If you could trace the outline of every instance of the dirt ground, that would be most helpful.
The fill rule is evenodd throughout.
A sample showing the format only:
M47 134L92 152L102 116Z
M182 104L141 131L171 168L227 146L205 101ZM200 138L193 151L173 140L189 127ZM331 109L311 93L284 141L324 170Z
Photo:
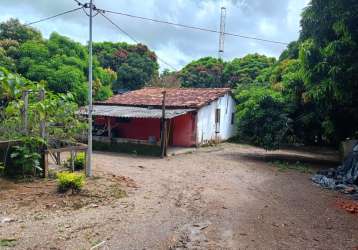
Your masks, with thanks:
M311 174L293 170L282 171L269 162L279 159L309 161L312 168L335 165L336 157L329 151L311 149L307 151L283 150L270 154L254 147L226 143L216 147L203 148L193 153L175 156L164 159L97 152L94 156L96 178L90 179L83 193L75 196L57 195L54 181L13 184L0 179L0 249L88 249L103 242L99 249L286 249L358 249L358 214L351 214L335 205L338 200L346 199L342 194L322 189L312 184L309 178Z

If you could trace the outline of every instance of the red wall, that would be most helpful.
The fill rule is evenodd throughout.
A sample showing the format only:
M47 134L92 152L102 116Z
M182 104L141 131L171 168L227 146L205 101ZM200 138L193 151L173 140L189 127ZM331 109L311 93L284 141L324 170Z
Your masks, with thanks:
M150 118L146 119L136 118L130 119L129 122L116 122L116 118L107 118L112 120L111 121L112 132L116 130L118 137L122 138L126 138L142 140L148 140L148 136L155 136L157 141L161 140L160 139L160 119L154 119ZM192 146L196 144L195 135L196 128L195 127L195 116L189 113L184 115L173 118L170 122L171 135L172 137L170 140L170 145L175 146ZM107 124L106 117L95 117L95 124L99 125L103 125Z
M189 113L186 114L181 116L176 117L171 121L171 125L173 130L172 145L175 146L192 146L196 144L195 135L196 128L195 125L195 115L193 115Z
M134 118L129 120L129 122L119 122L121 123L116 122L116 118L111 118L111 123L112 131L117 131L118 137L122 138L126 138L142 140L148 140L148 136L155 136L157 141L161 140L160 139L160 119L154 119L150 118L148 119ZM100 117L96 117L95 123L99 125L104 125L105 123L104 119Z

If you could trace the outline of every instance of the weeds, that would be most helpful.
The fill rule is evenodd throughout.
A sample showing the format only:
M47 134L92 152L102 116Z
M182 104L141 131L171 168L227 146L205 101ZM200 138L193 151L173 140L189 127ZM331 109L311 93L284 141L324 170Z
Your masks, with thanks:
M294 163L286 161L282 161L279 160L271 162L271 163L273 166L277 167L280 172L284 172L289 170L293 170L298 171L302 173L313 173L312 169L306 164L299 161L297 161Z
M85 183L85 177L83 174L77 173L63 172L57 174L58 188L60 192L65 192L69 190L72 190L72 193L78 192L81 190Z
M16 239L0 239L0 247L14 247L16 244Z

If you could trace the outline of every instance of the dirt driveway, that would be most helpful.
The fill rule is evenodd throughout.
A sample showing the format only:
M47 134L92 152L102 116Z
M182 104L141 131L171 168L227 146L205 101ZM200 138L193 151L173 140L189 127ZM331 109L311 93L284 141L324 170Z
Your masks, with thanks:
M269 156L264 150L243 145L223 144L217 147L201 149L194 153L174 156L163 160L155 158L134 156L97 152L95 156L95 175L127 176L136 183L126 188L128 197L108 203L101 202L75 210L59 211L39 219L30 215L25 219L18 219L20 215L7 211L6 216L15 218L14 222L0 224L0 239L16 239L16 244L10 249L89 249L96 244L104 242L100 249L266 249L355 249L358 245L358 216L335 207L336 200L342 198L340 194L320 189L312 184L309 178L310 174L292 170L280 171L266 160L279 157L294 158L298 156L302 159L314 162L318 159L326 160L327 164L334 159L327 153L316 154L312 152L281 151Z

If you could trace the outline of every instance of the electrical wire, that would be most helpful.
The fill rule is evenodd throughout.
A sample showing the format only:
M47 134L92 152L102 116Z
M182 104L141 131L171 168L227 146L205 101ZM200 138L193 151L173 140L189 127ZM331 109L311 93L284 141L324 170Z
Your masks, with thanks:
M98 9L98 13L101 15L109 22L133 41L136 43L140 43L139 41L127 32L124 30L103 13L102 14L102 10ZM162 62L164 64L168 66L173 69L173 70L178 71L178 69L167 62L159 57L160 56L157 56L158 60Z
M28 26L39 23L45 21L55 18L59 16L74 12L80 9L82 9L82 7L79 7L68 11L62 12L53 16L48 17L32 22L24 24L24 26Z
M77 0L73 0L80 6L84 6L84 4Z
M120 15L132 18L134 18L146 21L151 21L153 22L165 24L179 27L184 28L214 33L220 33L220 31L212 29L188 25L161 20L152 18L144 17L126 13L102 9L97 9L99 10L105 12L103 13L108 13ZM238 37L246 39L248 39L260 41L272 43L284 45L288 45L290 43L278 41L249 36L238 34L228 32L224 32L224 35L226 35Z

